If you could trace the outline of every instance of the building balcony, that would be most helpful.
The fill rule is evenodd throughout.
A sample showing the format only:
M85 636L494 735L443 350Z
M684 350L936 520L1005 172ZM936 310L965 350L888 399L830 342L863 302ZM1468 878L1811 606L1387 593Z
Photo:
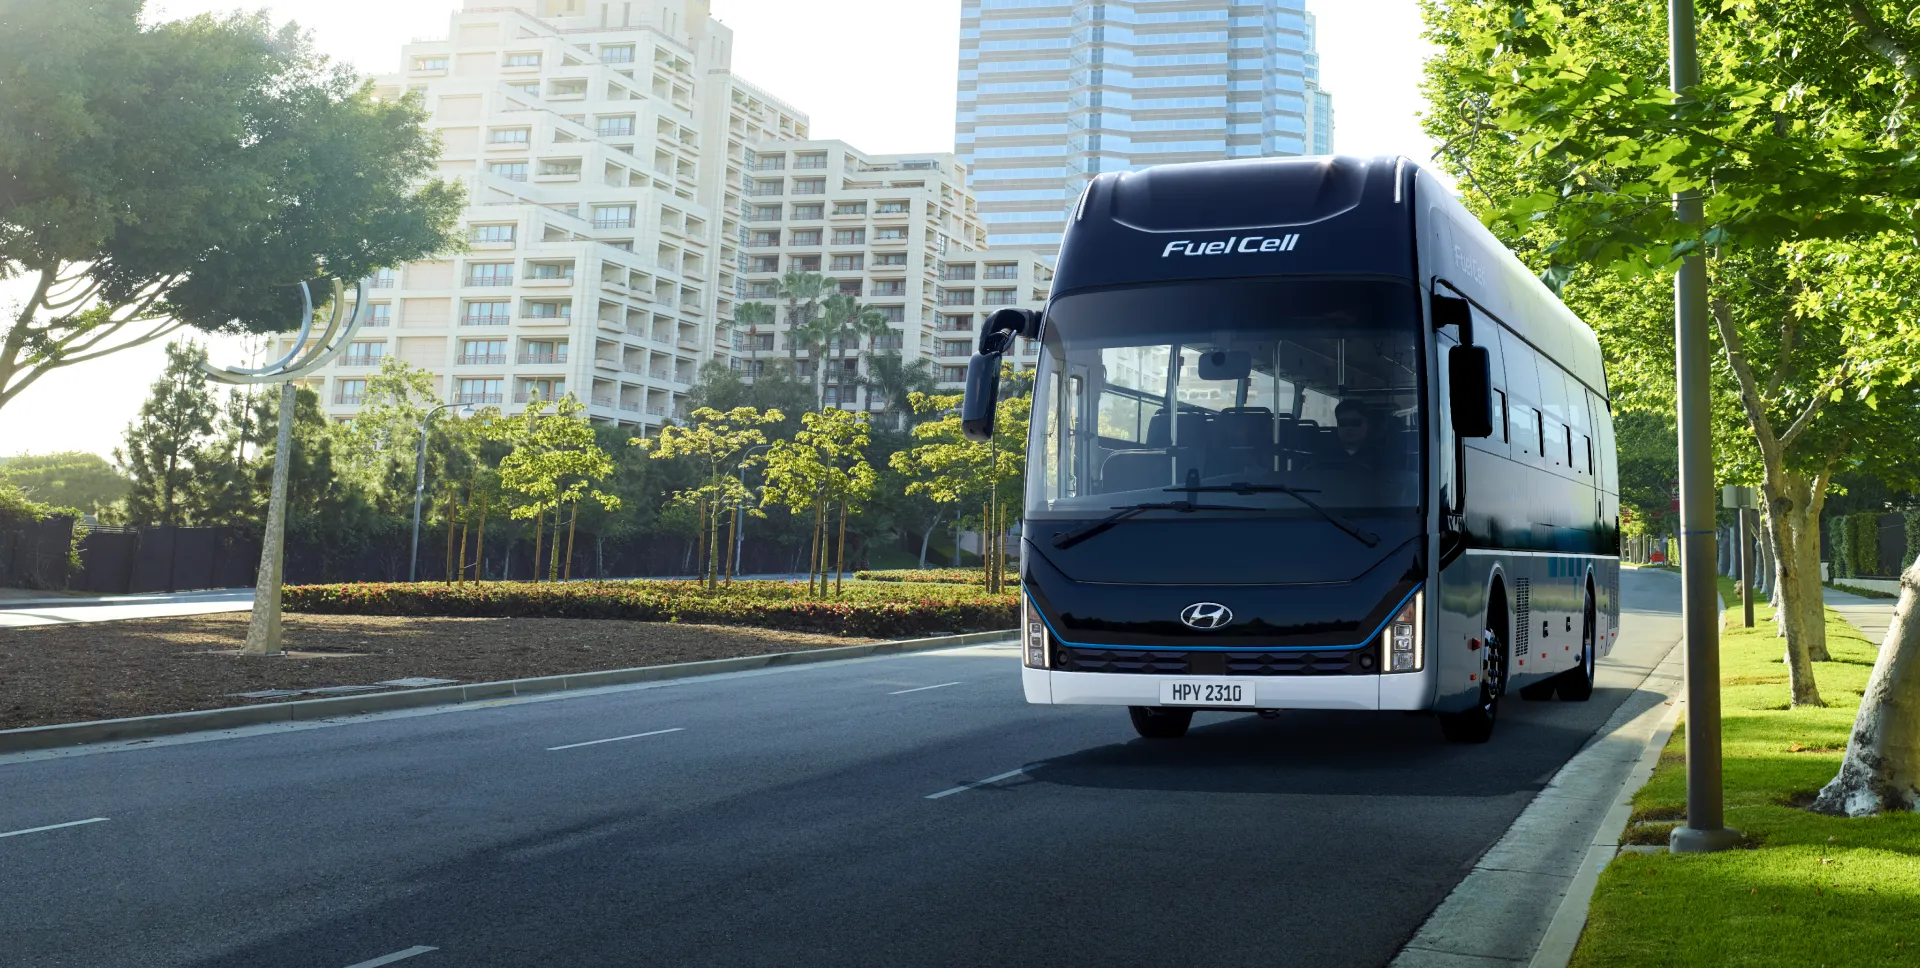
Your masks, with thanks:
M550 288L571 286L575 278L572 274L553 276L529 276L524 278L523 284L532 287Z
M363 403L366 395L358 393L339 393L334 396L333 401L335 405L357 406Z
M570 314L546 313L524 313L520 318L527 322L552 323L569 323L573 320Z
M643 405L636 401L621 401L618 406L620 410L628 412L640 412Z
M477 287L484 288L513 286L514 282L513 276L509 275L503 277L499 276L483 277L467 277L463 284L468 287Z
M604 358L595 358L594 362L594 366L617 372L622 370L623 365L619 360Z
M487 314L485 315L471 315L460 318L460 326L507 326L512 317L505 315Z
M592 221L592 227L596 229L626 229L634 227L634 220L630 218L597 218Z
M517 362L521 364L553 365L567 363L567 355L562 353L520 353L517 358Z
M596 395L591 398L591 402L593 406L601 407L611 409L617 407L617 400L613 397Z
M458 404L498 404L502 402L503 395L499 393L460 393L455 395L454 402Z
M456 357L456 363L460 365L486 365L497 366L506 364L506 356L502 354L461 354Z

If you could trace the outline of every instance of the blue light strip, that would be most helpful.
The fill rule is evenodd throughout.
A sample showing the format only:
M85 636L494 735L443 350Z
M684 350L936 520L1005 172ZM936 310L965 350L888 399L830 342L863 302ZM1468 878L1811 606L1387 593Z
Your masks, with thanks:
M1184 652L1199 651L1222 652L1307 652L1348 651L1367 647L1374 643L1394 617L1425 586L1422 581L1387 612L1387 617L1376 628L1358 644L1342 646L1270 646L1248 645L1224 646L1153 646L1111 645L1078 643L1065 640L1052 625L1051 621L1032 599L1031 593L1022 588L1029 604L1046 625L1054 642L1071 647L1128 651L1159 652Z

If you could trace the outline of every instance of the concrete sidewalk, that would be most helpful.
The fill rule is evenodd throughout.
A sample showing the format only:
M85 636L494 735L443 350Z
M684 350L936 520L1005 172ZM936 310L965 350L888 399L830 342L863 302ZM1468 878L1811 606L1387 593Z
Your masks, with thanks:
M1874 599L1828 588L1823 590L1825 604L1835 609L1877 646L1883 644L1892 620L1897 599Z
M111 621L138 618L166 617L251 610L253 588L237 588L202 591L129 595L12 599L0 599L0 628L12 628Z

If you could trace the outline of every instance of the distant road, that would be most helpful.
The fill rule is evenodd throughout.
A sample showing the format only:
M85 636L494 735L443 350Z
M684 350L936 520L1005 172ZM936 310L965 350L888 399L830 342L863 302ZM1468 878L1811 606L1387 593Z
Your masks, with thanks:
M261 968L699 965L728 966L1368 966L1385 964L1562 763L1581 747L1679 635L1679 583L1667 574L1625 571L1626 628L1591 703L1505 701L1494 741L1478 747L1444 743L1432 717L1391 713L1202 714L1184 741L1139 740L1118 707L1033 707L1022 702L1016 651L1004 645L786 668L427 714L418 712L299 727L258 727L230 737L175 738L104 752L0 756L0 959L11 968Z
M130 595L31 599L0 599L0 628L112 621L124 619L164 617L250 610L254 592L251 587L208 591Z

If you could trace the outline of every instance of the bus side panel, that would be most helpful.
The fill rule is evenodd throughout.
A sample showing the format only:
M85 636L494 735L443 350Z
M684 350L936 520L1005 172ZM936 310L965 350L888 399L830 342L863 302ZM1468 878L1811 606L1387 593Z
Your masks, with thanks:
M1470 708L1477 702L1479 686L1477 676L1481 667L1481 655L1469 643L1482 637L1489 590L1494 575L1501 565L1501 557L1485 554L1463 553L1445 566L1438 577L1433 598L1434 632L1429 655L1435 671L1435 693L1432 709L1443 712L1457 712Z

